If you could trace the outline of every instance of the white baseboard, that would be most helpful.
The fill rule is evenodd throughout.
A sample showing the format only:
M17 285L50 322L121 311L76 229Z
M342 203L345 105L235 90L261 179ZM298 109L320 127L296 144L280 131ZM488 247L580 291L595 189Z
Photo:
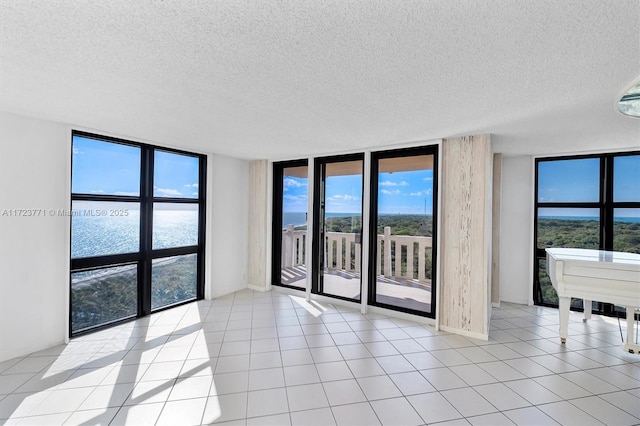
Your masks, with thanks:
M249 284L247 288L255 291L264 292L271 290L266 287L263 287Z
M440 330L464 336L469 337L480 340L489 341L489 335L487 334L468 331L442 325L439 325Z

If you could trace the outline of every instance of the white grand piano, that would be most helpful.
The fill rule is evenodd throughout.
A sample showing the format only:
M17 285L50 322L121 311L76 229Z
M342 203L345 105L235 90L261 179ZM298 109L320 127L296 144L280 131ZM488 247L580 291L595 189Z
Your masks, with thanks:
M627 337L624 349L632 353L640 351L640 345L634 343L634 309L640 309L640 255L630 253L570 248L547 248L547 272L558 295L559 299L560 333L561 342L565 344L568 333L568 323L571 297L583 299L584 307L584 322L590 318L592 301L597 301L615 304L626 308L627 326Z

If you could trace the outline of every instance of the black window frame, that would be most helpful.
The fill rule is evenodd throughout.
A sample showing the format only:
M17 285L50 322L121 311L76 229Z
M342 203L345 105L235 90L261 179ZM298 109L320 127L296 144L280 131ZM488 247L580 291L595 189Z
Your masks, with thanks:
M70 250L69 299L69 337L75 337L105 329L126 322L168 309L204 299L205 257L207 159L206 155L143 143L76 130L71 130L71 144L76 136L99 141L140 148L140 190L138 196L76 193L70 187L71 201L122 202L134 202L140 205L139 251L130 253L73 258ZM71 277L73 273L124 265L137 264L137 312L135 316L130 316L73 332L72 321L72 296ZM152 262L156 259L190 254L196 254L197 258L196 285L196 298L152 309L151 299ZM198 204L198 241L196 245L159 249L152 249L153 221L153 207L155 202ZM198 198L161 197L153 195L154 153L159 151L197 158L199 167L198 174ZM73 175L73 156L72 154L71 172ZM70 224L70 241L72 230L72 224Z
M272 181L273 187L272 197L273 201L272 210L272 257L271 280L272 285L283 287L300 291L306 291L306 284L304 288L281 283L282 265L282 228L284 189L283 180L285 168L298 167L308 167L308 159L295 160L276 162L272 163L273 169L273 177ZM307 221L307 238L311 237ZM309 213L307 210L307 218Z
M534 210L534 220L533 245L534 249L533 270L533 300L535 305L554 307L558 307L557 304L545 302L543 298L539 273L540 261L546 259L546 253L544 248L538 248L538 213L540 208L587 208L598 209L599 215L599 249L610 251L614 250L614 213L616 208L640 208L640 202L614 202L614 166L615 158L640 155L640 151L626 151L595 154L549 157L540 157L535 159ZM542 162L572 160L580 160L582 159L599 159L599 178L600 184L598 201L586 202L539 202L539 164ZM598 302L597 307L593 312L609 316L618 316L617 312L612 305ZM571 305L571 310L584 311L581 307Z
M414 315L435 319L437 298L437 267L438 215L438 172L439 150L437 144L417 147L371 152L369 223L369 234L368 297L367 304L369 305L397 311ZM377 258L377 238L378 216L377 212L378 202L378 183L379 159L410 157L419 155L433 155L433 200L432 223L432 260L431 313L375 301L377 280L376 272Z
M325 191L320 191L326 180L326 169L324 166L328 163L334 163L356 161L362 161L362 172L361 170L362 181L361 194L364 194L365 178L364 180L365 154L362 152L357 153L320 157L314 158L313 221L312 252L311 265L312 279L311 292L314 294L360 304L362 297L362 286L366 284L362 280L362 273L360 277L360 299L344 297L324 292L323 279L319 278L323 275L324 251L321 247L324 243L324 226L320 226L320 214L324 207L321 203L326 202L322 197ZM361 221L364 215L364 200L362 197L361 202ZM361 263L360 268L362 272L362 255L360 258ZM361 225L360 234L362 235L363 230ZM361 246L361 250L366 249Z

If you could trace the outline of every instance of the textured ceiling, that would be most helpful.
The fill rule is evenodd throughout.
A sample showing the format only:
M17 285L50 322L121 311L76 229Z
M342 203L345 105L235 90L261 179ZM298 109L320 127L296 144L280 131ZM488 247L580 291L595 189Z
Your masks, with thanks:
M636 0L437 1L315 0L254 1L119 0L101 1L38 1L0 0L0 110L66 123L125 137L244 158L287 158L477 133L493 133L496 150L509 154L533 153L538 154L640 146L640 121L625 117L615 111L615 100L640 73L640 3Z

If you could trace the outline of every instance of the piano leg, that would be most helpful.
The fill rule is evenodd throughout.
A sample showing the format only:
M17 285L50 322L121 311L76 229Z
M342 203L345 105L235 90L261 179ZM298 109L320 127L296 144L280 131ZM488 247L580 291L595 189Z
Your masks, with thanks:
M591 319L592 311L592 301L590 300L583 299L584 317L582 322L586 322Z
M635 313L635 309L632 307L626 307L627 329L627 340L625 345L624 350L630 353L640 353L640 345L634 343L634 327L635 319L634 317Z
M565 345L568 334L568 325L571 297L559 297L559 319L560 323L559 330L561 343Z

